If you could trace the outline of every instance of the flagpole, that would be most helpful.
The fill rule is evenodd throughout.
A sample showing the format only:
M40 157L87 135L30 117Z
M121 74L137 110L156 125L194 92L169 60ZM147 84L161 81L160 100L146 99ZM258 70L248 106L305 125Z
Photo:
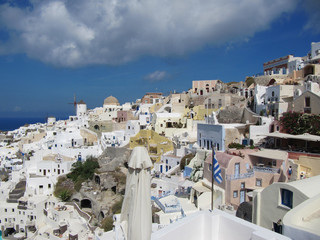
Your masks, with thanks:
M213 188L214 184L214 149L212 145L212 165L211 169L212 175L211 180L212 178L211 192L212 190L211 199L211 211L213 211L213 198L214 186Z

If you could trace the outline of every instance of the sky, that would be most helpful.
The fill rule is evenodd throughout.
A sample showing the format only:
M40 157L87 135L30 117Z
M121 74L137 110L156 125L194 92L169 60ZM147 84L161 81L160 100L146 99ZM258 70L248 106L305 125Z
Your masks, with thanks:
M44 117L48 115L62 118L74 114L73 99L82 100L87 103L88 108L101 107L105 98L111 95L116 97L120 103L133 102L143 97L146 92L162 92L165 96L174 91L179 92L188 91L192 86L192 80L208 80L219 79L225 82L244 81L246 77L263 72L263 62L291 54L302 57L310 51L311 42L320 42L320 0L135 0L0 0L0 117Z

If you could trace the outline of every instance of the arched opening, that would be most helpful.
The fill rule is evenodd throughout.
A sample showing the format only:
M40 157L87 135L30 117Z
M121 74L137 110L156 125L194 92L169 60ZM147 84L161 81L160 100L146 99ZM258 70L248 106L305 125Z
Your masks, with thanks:
M88 199L83 199L83 201L82 199L80 204L81 206L79 207L84 208L92 208L92 205L90 200Z
M94 128L95 130L99 130L101 128L97 125L95 125Z
M13 233L17 233L16 232L14 228L6 228L4 232L4 236L7 237L10 235L15 234Z
M166 107L163 109L169 113L171 113L171 107Z
M114 186L110 189L116 194L116 186Z
M99 185L100 185L100 177L99 176L95 176L95 183Z
M275 82L276 84L276 80L274 78L270 80L268 84L268 86L270 86L274 85Z
M307 65L309 66L305 66L304 69L304 77L308 76L309 75L314 75L314 66L312 65Z
M101 218L103 219L105 216L105 215L102 210L100 213Z

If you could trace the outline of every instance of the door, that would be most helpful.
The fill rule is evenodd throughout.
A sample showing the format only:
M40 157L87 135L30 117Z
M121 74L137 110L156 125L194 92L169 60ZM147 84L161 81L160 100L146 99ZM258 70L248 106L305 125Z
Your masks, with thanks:
M245 190L241 190L240 193L240 204L245 201Z

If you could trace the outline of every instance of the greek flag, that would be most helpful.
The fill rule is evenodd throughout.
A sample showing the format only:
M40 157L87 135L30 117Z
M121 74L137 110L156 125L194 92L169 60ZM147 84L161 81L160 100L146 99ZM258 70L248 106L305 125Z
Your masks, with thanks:
M220 184L222 181L223 180L221 175L221 171L218 161L217 161L215 152L213 149L213 167L214 165L213 170L214 171L213 174L214 178L217 183Z

